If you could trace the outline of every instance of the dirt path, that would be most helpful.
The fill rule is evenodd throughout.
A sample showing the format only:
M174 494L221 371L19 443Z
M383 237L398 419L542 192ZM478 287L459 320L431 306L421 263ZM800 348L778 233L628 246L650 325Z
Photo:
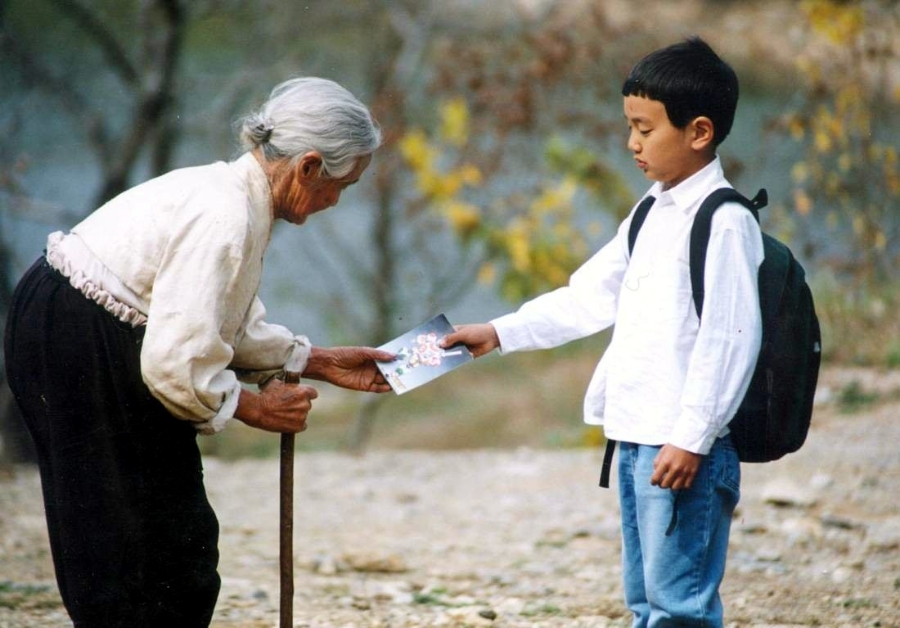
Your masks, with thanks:
M519 626L576 627L628 626L621 600L618 517L615 493L597 488L600 451L541 451L524 449L515 451L421 452L375 452L359 458L330 453L297 456L295 625L308 627ZM833 402L820 407L810 439L801 452L769 465L744 465L743 500L734 524L729 566L723 592L730 626L900 626L900 515L895 488L900 480L900 426L896 385L888 383L881 401L856 414L841 414ZM222 590L213 626L272 627L278 623L277 461L226 462L207 460L207 483L222 526ZM37 477L32 469L18 467L0 478L0 628L69 626L59 604L47 550ZM834 374L823 390L839 391L850 380ZM862 384L865 390L887 385L882 377Z

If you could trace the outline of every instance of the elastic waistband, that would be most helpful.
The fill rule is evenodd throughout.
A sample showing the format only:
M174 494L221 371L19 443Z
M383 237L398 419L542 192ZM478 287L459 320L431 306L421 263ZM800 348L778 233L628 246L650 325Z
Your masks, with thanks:
M107 289L104 285L88 274L93 269L92 275L110 275L109 271L95 258L76 236L67 236L58 231L48 237L45 259L49 266L66 279L71 286L90 300L98 304L119 320L135 327L145 326L148 318L141 311L125 302ZM112 284L119 283L112 280Z

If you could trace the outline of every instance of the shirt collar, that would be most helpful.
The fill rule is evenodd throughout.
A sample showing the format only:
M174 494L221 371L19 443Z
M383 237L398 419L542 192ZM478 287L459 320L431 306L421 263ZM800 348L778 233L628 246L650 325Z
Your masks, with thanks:
M710 163L671 189L663 191L661 182L656 182L647 194L655 197L659 205L672 203L684 213L688 214L697 207L699 203L711 190L730 186L724 175L718 154Z
M229 165L237 171L239 177L246 182L249 202L254 214L268 223L270 230L274 220L274 212L272 202L272 195L268 179L262 166L251 152L247 152Z

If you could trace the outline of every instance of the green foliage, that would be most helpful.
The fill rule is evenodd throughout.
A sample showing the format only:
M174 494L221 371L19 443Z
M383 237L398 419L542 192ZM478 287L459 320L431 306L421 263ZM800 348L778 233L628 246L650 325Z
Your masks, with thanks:
M440 606L447 606L448 604L442 597L435 592L421 593L422 592L414 594L413 599L414 604Z
M626 217L635 201L634 194L620 173L608 165L594 152L583 146L570 146L558 137L554 137L548 143L546 149L546 161L552 172L573 177L577 183L587 189L603 207L607 208L617 220L621 221Z
M878 401L879 397L877 393L866 391L858 380L853 380L842 388L838 396L838 400L841 411L847 413L852 413L860 411L866 407Z
M890 368L900 368L900 340L896 339L892 339L887 345L886 367Z
M841 603L843 608L852 609L856 609L877 608L878 604L870 598L848 598Z
M0 607L17 610L52 609L61 607L62 603L55 587L41 584L23 583L18 583L10 581L0 581Z
M558 615L562 613L562 609L554 604L544 604L529 606L522 610L521 615L525 617L535 617L543 615Z

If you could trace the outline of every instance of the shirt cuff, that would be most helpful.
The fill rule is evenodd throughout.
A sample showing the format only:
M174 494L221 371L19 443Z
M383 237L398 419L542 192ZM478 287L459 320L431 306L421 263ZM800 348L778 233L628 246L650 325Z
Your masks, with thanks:
M306 369L309 359L311 351L311 344L309 340L306 336L298 335L294 337L294 344L288 357L284 365L284 371L298 373L302 374Z
M225 399L217 414L207 421L199 422L195 423L195 428L200 434L207 435L215 434L222 431L228 422L233 418L238 406L241 390L242 388L239 382L235 382L233 389L225 393Z
M530 334L526 326L517 323L517 317L516 313L511 313L489 321L489 323L495 328L500 344L499 351L501 354L513 352L524 349L530 346Z
M702 455L708 454L719 434L719 430L714 423L712 414L707 415L700 410L689 408L683 408L680 416L668 440L669 443L681 449Z

